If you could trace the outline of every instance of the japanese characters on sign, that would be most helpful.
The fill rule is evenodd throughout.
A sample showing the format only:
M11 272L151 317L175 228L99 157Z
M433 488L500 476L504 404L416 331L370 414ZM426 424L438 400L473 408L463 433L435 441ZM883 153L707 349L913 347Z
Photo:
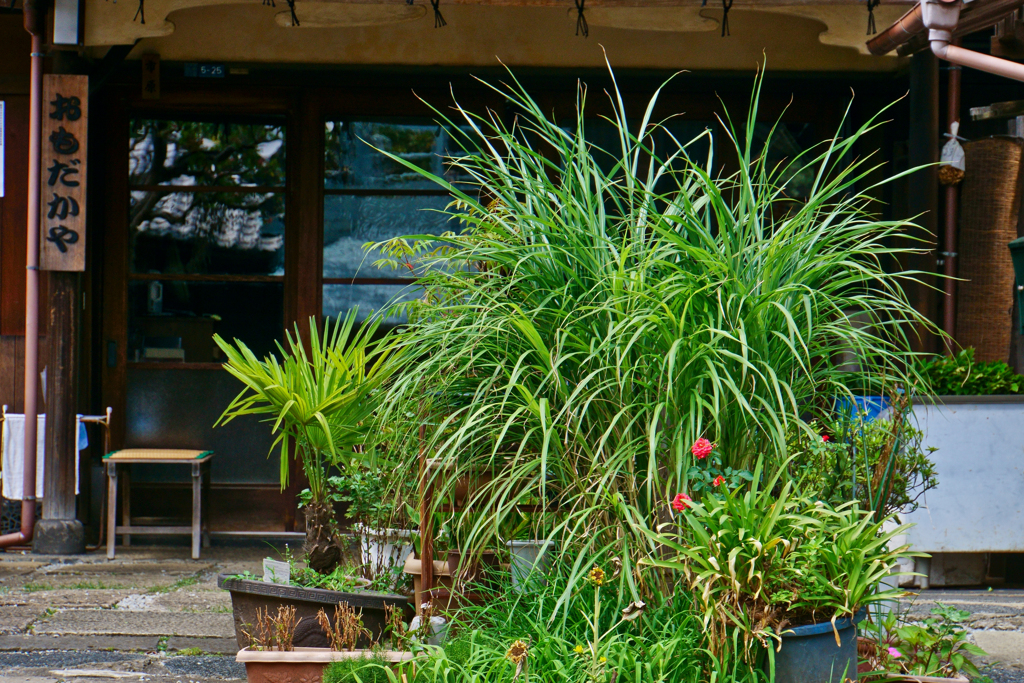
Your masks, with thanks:
M85 271L86 224L85 199L86 193L88 76L46 75L44 79L44 107L42 136L40 269L44 270Z

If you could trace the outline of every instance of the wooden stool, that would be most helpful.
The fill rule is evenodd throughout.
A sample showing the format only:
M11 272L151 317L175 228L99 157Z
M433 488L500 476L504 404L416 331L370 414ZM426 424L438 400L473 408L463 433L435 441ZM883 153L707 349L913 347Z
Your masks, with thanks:
M130 534L192 534L192 559L200 559L200 539L204 547L209 547L209 537L206 527L202 522L202 513L210 482L209 467L214 453L209 451L170 449L126 449L107 454L104 458L108 480L107 541L107 559L114 559L116 535L123 534L123 546L130 546ZM122 503L122 526L116 526L118 464L165 464L174 465L191 464L193 501L191 526L132 526L130 514L130 469L123 470Z

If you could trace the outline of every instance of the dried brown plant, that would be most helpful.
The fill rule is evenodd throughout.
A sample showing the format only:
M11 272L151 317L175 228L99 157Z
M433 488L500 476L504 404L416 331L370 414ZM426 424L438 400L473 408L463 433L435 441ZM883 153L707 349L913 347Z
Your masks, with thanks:
M408 634L406 625L403 619L404 615L402 609L394 605L389 604L385 604L385 634L390 637L392 650L402 650L406 649L408 638Z
M361 612L346 603L342 603L336 606L333 623L329 618L325 610L321 608L317 615L318 622L330 641L330 650L335 651L354 651L359 638L363 636L372 637L372 633L363 626Z
M255 624L246 623L242 625L242 632L249 640L251 649L261 651L273 650L284 651L290 651L294 649L293 642L296 625L296 608L292 606L280 606L276 616L271 615L268 608L257 608Z

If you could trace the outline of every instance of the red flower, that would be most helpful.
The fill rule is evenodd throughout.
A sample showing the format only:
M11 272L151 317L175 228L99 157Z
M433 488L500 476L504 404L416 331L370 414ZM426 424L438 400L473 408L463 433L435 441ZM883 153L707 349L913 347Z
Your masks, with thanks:
M689 503L693 501L689 496L684 493L678 493L672 501L671 505L676 511L680 512L691 507Z
M707 458L717 445L702 437L696 440L691 449L692 454L693 454L697 460Z
M825 434L821 436L823 442L828 442L830 439L830 437L826 434Z
M718 487L722 485L725 481L723 476L721 475L720 475L715 478L713 482L713 486Z

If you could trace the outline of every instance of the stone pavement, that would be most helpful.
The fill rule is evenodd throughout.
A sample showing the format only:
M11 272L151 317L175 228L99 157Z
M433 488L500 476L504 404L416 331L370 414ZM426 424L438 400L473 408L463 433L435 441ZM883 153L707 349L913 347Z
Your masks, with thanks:
M203 560L191 561L185 547L119 547L116 560L107 561L103 553L56 557L7 552L0 554L0 683L19 681L35 683L108 681L112 680L174 682L245 679L244 667L233 660L237 650L229 594L215 587L217 573L262 572L262 558L275 553L264 544L251 547L216 546L203 551Z
M262 558L275 552L263 543L249 547L219 545L203 550L203 560L189 561L187 547L119 547L116 560L107 561L103 552L77 556L52 557L0 551L0 683L109 683L113 681L171 683L209 682L244 678L244 668L233 660L236 650L229 594L216 588L217 573L262 573ZM981 590L932 589L902 606L915 619L925 618L937 601L973 612L970 624L976 642L991 653L993 683L1024 683L1024 590L1007 589Z

